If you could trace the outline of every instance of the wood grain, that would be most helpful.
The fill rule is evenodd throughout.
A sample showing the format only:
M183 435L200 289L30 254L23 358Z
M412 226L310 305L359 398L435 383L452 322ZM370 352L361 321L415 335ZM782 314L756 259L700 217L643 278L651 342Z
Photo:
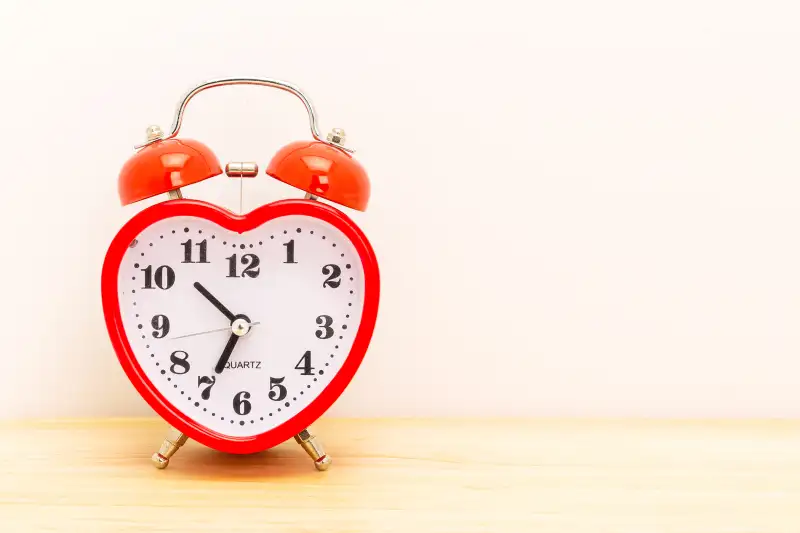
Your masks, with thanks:
M238 532L501 532L726 532L800 532L800 422L779 421L691 422L640 421L327 419L314 426L335 462L329 472L319 473L293 441L252 456L229 456L188 442L164 472L151 467L149 457L163 438L165 425L158 420L118 419L0 423L0 531L66 531L89 532L145 531Z

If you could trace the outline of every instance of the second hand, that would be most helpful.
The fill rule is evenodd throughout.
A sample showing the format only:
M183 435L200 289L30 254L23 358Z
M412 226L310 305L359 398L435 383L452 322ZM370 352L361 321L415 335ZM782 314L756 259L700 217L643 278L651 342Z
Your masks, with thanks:
M232 329L229 325L228 327L209 330L179 336L171 337L171 339L178 339L195 336L216 332L229 331ZM260 325L260 322L252 322L250 324L251 328L253 326Z

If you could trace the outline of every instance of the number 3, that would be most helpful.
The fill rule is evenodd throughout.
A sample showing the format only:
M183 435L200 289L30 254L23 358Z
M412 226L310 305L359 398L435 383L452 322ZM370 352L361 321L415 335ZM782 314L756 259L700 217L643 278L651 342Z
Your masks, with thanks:
M332 317L325 315L321 315L316 318L316 324L321 328L315 332L317 338L322 339L327 339L333 336L334 332L333 328L329 326L331 326L333 322Z

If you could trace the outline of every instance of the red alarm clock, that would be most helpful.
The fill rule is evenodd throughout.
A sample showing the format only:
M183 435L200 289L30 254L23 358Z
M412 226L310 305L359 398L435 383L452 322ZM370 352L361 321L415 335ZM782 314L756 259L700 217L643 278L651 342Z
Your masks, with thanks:
M344 145L344 132L338 129L321 139L312 103L296 86L279 80L256 78L230 78L203 83L187 93L178 106L171 132L166 135L157 127L149 127L147 141L123 167L119 177L119 195L123 205L166 193L169 198L138 213L120 229L108 249L102 272L102 298L107 329L120 363L136 390L172 428L152 461L162 469L189 437L219 451L242 454L266 450L294 436L322 471L332 462L308 427L337 400L358 369L369 345L376 319L379 297L379 269L368 238L345 213L321 200L364 212L371 192L367 173ZM306 192L305 198L276 201L242 215L204 201L183 199L182 188L223 173L214 152L198 141L177 138L186 106L191 98L207 88L239 84L260 85L288 91L298 97L306 107L314 140L293 142L278 151L266 168L266 174ZM235 162L226 165L226 175L240 178L257 176L257 163Z

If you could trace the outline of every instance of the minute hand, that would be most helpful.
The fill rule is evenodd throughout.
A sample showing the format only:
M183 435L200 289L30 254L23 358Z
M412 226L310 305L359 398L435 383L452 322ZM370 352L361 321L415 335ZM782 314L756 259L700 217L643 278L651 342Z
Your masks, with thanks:
M228 309L218 300L202 285L198 282L194 282L194 287L210 302L232 322L236 319L236 316Z
M228 361L235 346L238 341L239 337L238 335L232 333L220 357L214 370L218 374L222 373L226 364Z

